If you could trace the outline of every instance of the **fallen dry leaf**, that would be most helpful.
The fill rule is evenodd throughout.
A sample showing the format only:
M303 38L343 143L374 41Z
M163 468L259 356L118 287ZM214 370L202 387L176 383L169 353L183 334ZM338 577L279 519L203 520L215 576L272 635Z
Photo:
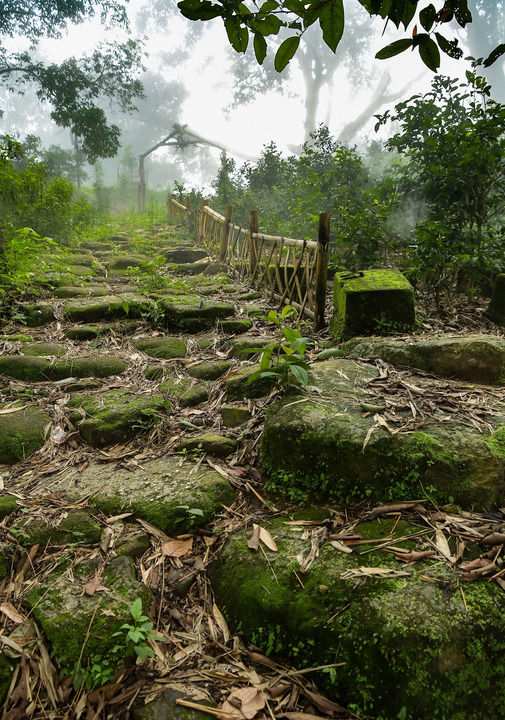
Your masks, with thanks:
M225 713L237 713L238 710L237 718L245 718L245 720L253 720L260 711L265 707L266 703L265 697L262 691L254 687L247 687L233 690L223 704L221 710Z
M438 528L437 527L436 532L435 543L438 550L442 556L450 562L453 562L454 559L452 554L450 548L448 541L442 529Z
M192 537L185 539L170 539L167 541L162 543L161 548L162 554L167 557L178 558L182 557L191 553L193 548L193 538Z
M93 577L83 586L84 593L89 596L93 595L97 592L102 592L108 589L103 585L101 581L102 579L100 571L97 571Z
M259 548L259 540L260 528L257 524L253 524L253 530L251 535L247 542L249 549L257 551Z
M11 603L7 602L3 602L0 606L0 612L7 616L10 620L16 624L21 624L26 621L26 617L20 613L18 611Z
M217 624L221 630L224 637L225 643L229 642L231 635L226 621L218 606L214 603L212 608L213 616Z
M389 578L410 576L411 572L396 570L392 568L368 567L359 567L359 568L348 570L341 574L341 578L346 580L349 579L369 577L381 577L386 579Z
M264 528L260 526L259 529L259 539L267 548L273 552L277 552L278 548L276 543L270 533Z

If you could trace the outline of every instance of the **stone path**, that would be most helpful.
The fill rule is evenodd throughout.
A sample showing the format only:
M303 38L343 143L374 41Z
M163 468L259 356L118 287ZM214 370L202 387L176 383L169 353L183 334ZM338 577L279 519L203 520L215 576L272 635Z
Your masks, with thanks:
M28 690L40 698L42 717L81 716L85 708L100 708L96 717L116 717L107 702L116 697L123 717L188 720L213 717L234 687L250 688L258 708L235 717L277 718L352 717L471 720L504 717L502 548L505 541L505 436L504 341L490 336L359 338L334 347L322 337L315 338L309 388L280 395L269 377L250 381L259 352L276 334L262 320L266 307L256 293L232 280L177 228L163 226L84 243L56 269L48 259L46 298L20 304L0 340L0 461L2 478L0 569L3 628L0 632L0 693L15 718L29 716ZM135 643L124 634L136 602L152 618L161 637L151 640L152 660L135 672ZM298 676L265 656L321 671ZM178 697L192 698L207 714L175 704ZM154 252L164 257L164 266L152 264ZM107 697L96 688L112 687Z

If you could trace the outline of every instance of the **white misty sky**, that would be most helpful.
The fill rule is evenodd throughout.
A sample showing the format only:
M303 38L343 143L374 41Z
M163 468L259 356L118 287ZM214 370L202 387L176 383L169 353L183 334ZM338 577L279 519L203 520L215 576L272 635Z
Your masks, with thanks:
M251 103L225 113L225 107L230 103L233 78L228 71L227 50L228 45L221 21L216 19L205 32L189 60L178 67L168 69L169 77L178 77L188 89L188 95L183 107L182 118L191 128L233 149L239 149L246 155L257 156L263 144L273 139L283 148L303 142L303 85L301 77L295 71L291 80L285 84L285 93L270 92ZM363 62L373 63L372 81L361 87L356 87L343 72L330 99L327 94L319 109L319 122L327 119L329 102L333 107L331 129L336 132L365 106L369 95L384 70L391 70L393 88L407 87L407 95L429 86L431 72L423 67L417 54L406 53L387 61L373 60L373 54L397 34L389 32L382 36L383 22L369 20L369 25L373 38L370 56L363 58ZM61 39L42 41L40 52L48 59L59 61L70 55L78 55L91 50L101 39L121 38L120 32L108 33L97 21L70 28ZM162 54L173 49L180 40L187 20L179 16L170 22L170 31L150 33L145 45L149 55L146 61L147 68L159 69ZM452 75L461 72L461 67L444 56L442 71ZM130 7L133 35L135 14L146 0L132 0ZM373 137L373 118L364 134ZM21 41L14 44L17 48L25 44ZM4 125L4 131L16 130Z

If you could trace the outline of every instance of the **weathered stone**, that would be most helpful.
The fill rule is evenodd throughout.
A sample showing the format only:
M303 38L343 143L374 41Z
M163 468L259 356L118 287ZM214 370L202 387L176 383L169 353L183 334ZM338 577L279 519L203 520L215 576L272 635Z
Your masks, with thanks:
M232 428L237 427L249 421L251 417L250 409L245 405L223 405L221 408L221 417L224 426Z
M181 246L170 250L165 253L165 257L168 263L174 263L179 264L192 263L208 257L208 251L204 248L198 248Z
M499 325L505 325L505 274L501 273L495 277L494 287L490 303L487 312L488 317L493 321Z
M21 406L19 410L0 415L0 464L13 464L26 458L41 447L45 441L47 427L51 423L48 415L35 405L26 407Z
M127 255L119 255L112 258L111 259L108 264L110 268L115 269L126 269L130 267L137 267L141 266L145 261L146 263L146 258L137 256Z
M222 331L227 334L245 333L252 328L253 324L249 319L228 319L220 322L219 326Z
M262 306L254 304L251 304L242 306L242 308L245 314L250 317L256 317L263 318L267 313L267 309ZM258 297L259 293L253 293L254 297ZM240 297L241 302L242 301L248 298Z
M111 292L110 287L103 285L85 285L81 287L63 286L55 289L54 294L56 297L64 299L78 297L98 297L109 296Z
M167 327L182 330L188 332L196 332L213 327L217 320L221 320L234 315L235 309L233 304L210 301L198 296L177 296L165 297L159 301L165 312L165 322Z
M0 335L0 342L21 343L33 342L33 336L20 333L16 334L4 335Z
M184 358L186 354L186 341L183 337L161 336L153 337L139 339L134 342L135 347L151 357L163 359Z
M70 472L65 476L51 479L51 491L73 500L89 496L91 504L109 514L131 512L167 532L178 533L189 531L206 524L220 511L223 504L229 504L235 494L228 482L217 472L204 465L196 464L176 456L167 456L145 462L131 470L109 464L92 463L80 473Z
M170 690L162 693L154 700L146 704L137 704L132 707L132 716L133 720L214 720L215 716L211 716L204 713L186 708L176 703L177 698L183 698L182 694Z
M209 261L197 261L199 262L183 263L167 263L167 269L172 273L180 275L196 275L202 273L206 269L209 264Z
M207 266L203 272L204 275L210 276L214 276L224 274L226 274L228 270L228 266L224 263L218 262L209 262Z
M206 433L198 435L192 436L183 439L178 443L177 448L180 451L202 451L208 454L218 457L226 457L234 452L237 444L235 439L213 433Z
M124 528L120 536L114 546L114 552L119 556L127 556L133 558L141 557L151 546L150 536L137 525L127 524Z
M252 365L240 369L229 375L225 381L225 389L227 400L239 400L263 397L269 394L276 384L276 379L272 377L255 377L259 369L259 365Z
M318 679L323 690L345 706L350 706L359 717L378 717L390 720L401 718L474 720L500 718L505 712L505 675L502 670L504 621L504 599L498 586L486 581L466 583L462 593L460 576L455 567L438 559L426 560L407 566L398 562L390 552L378 550L374 544L363 544L351 554L338 553L328 542L322 546L318 557L300 583L296 573L296 558L309 552L310 544L297 527L286 525L284 518L265 523L278 547L278 552L252 552L247 545L249 530L232 535L221 556L209 569L217 603L231 627L268 654L274 653L302 667L342 663L333 678L321 674ZM361 523L351 531L370 541L392 535L391 544L408 549L425 549L430 546L400 539L419 532L420 527L396 519ZM394 572L405 571L404 577L370 577L360 571L361 566L382 568Z
M54 312L54 308L52 303L40 302L38 303L22 303L18 304L17 309L20 314L23 315L25 321L28 326L35 327L41 326L52 323L55 319Z
M209 391L206 383L196 381L192 378L173 376L162 382L159 388L161 392L165 393L176 400L183 407L192 407L207 401L209 397Z
M31 343L25 343L22 348L23 354L29 356L39 356L43 357L46 356L51 357L56 356L56 357L65 355L67 349L65 345L56 343L42 342L35 342Z
M0 373L26 382L34 382L54 380L60 380L71 377L83 378L88 377L106 377L124 372L127 367L127 363L120 359L112 356L103 355L79 357L74 357L63 360L52 361L45 358L20 355L0 356Z
M92 267L96 265L96 261L94 257L90 253L82 254L73 253L65 255L60 259L68 265L73 266Z
M103 320L113 320L125 318L139 318L145 313L149 312L153 305L152 301L145 297L136 295L125 294L123 295L116 295L106 296L102 298L88 299L85 298L66 303L64 309L64 316L68 321L91 323Z
M72 544L85 545L99 544L102 529L99 523L94 520L89 513L82 511L72 511L67 516L62 515L58 518L59 522L55 524L42 517L35 517L28 515L21 515L10 527L10 532L22 546L29 546L37 544L44 546L48 544L53 545L68 545Z
M421 337L413 337L403 340L391 338L355 338L340 346L340 355L356 358L380 358L392 364L419 369L443 377L459 379L477 383L498 385L505 383L505 339L497 336L485 335L459 335L461 336Z
M334 313L331 326L333 336L338 339L360 335L396 333L408 331L414 327L415 319L414 290L407 280L400 272L393 270L368 270L358 273L336 273L334 281Z
M94 577L99 567L98 561L74 563L71 573L65 572L65 568L58 567L45 578L43 584L33 588L25 596L25 601L49 643L51 656L62 676L72 677L77 687L87 681L92 660L97 657L103 670L110 670L110 680L123 663L133 660L135 655L133 645L127 641L123 625L131 622L130 606L140 597L144 612L148 613L151 600L151 595L144 585L137 580L133 562L127 557L117 557L108 562L99 581L108 590L91 594L83 593L83 587Z
M276 343L276 339L271 336L252 336L244 335L236 338L231 344L231 354L236 357L242 360L248 360L261 353L266 347Z
M95 447L102 447L127 440L140 432L148 430L160 421L171 408L171 404L162 394L137 394L124 389L115 389L103 394L86 394L73 396L67 406L72 409L71 418L78 426L80 434L86 442Z
M110 323L82 324L73 326L64 331L65 336L72 340L81 341L92 340L107 334L112 333L127 335L136 332L139 326L139 321L133 320L123 320L118 322Z
M186 368L188 374L193 377L205 380L215 380L221 377L232 367L233 363L227 360L206 360L190 366Z
M156 381L162 380L164 375L164 369L163 365L150 364L146 368L144 372L144 377L149 380Z
M333 498L346 502L369 498L380 501L428 496L440 503L455 502L467 508L490 508L500 503L505 487L505 417L501 417L498 406L495 432L489 435L460 422L448 423L442 411L436 411L412 432L390 433L376 422L374 415L381 409L370 410L370 404L378 401L368 386L369 381L379 376L376 367L361 365L351 360L336 359L315 364L312 368L311 384L320 390L296 403L291 395L274 404L267 415L263 438L262 459L271 487L296 499L308 494L320 498ZM417 377L414 384L429 389L430 379Z

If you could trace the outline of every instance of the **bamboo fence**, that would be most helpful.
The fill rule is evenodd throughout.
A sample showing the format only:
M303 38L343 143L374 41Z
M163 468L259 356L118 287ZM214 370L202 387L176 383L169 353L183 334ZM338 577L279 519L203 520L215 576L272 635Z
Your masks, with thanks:
M319 219L319 231L317 240L303 240L266 234L260 231L257 211L251 211L248 227L232 223L232 209L228 207L224 216L207 205L199 208L196 220L196 241L206 248L210 254L228 267L233 274L246 283L263 292L270 303L275 303L280 307L291 304L298 312L299 317L306 316L312 319L317 329L325 326L325 312L328 269L329 215L323 212ZM169 198L168 205L170 219L180 220L188 210L176 200Z

